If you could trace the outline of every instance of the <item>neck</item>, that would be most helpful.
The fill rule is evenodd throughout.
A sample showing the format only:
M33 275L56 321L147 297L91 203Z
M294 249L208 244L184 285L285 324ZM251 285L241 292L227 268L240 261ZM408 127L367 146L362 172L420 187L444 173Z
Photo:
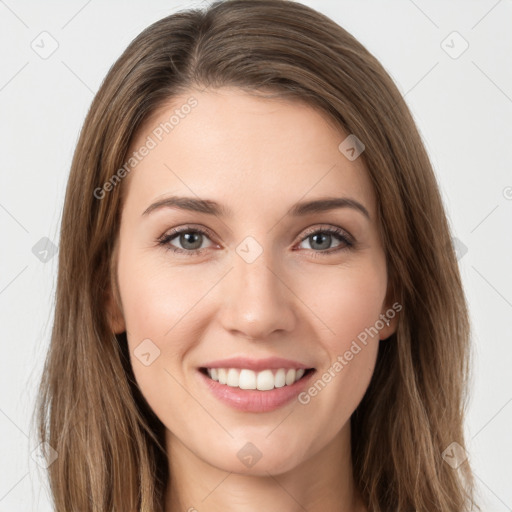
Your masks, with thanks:
M166 440L169 459L171 476L166 492L165 512L258 512L262 510L280 510L284 512L304 511L313 512L366 512L365 508L353 481L352 462L350 448L350 421L345 426L334 439L313 456L287 472L273 475L268 472L264 475L241 474L224 471L209 464L195 455L168 431Z

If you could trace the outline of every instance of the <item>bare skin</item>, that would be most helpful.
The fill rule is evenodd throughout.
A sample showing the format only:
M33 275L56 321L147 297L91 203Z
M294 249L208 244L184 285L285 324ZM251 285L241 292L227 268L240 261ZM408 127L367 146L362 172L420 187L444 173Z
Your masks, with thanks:
M375 194L361 157L351 162L337 147L347 137L322 114L301 102L259 98L233 87L179 95L143 125L133 143L132 151L142 146L155 129L192 95L198 103L144 158L121 184L128 187L121 220L117 270L123 311L113 311L113 331L127 331L133 371L143 395L165 426L171 478L166 495L166 511L251 512L259 511L362 512L366 509L354 484L350 451L350 417L364 396L374 370L379 343L396 331L396 316L373 337L337 371L332 370L335 361L353 346L353 341L392 307L387 299L388 283L385 255L377 227ZM260 359L276 356L302 362L317 371L311 385L331 368L330 382L302 403L296 399L274 410L257 413L237 410L210 393L198 369L210 361L238 356ZM214 200L232 211L232 217L161 207L143 215L150 205L172 195ZM358 208L345 207L299 216L286 215L293 204L326 197L350 197L368 210L369 219ZM161 352L150 365L142 364L133 351L147 338ZM208 230L208 234L185 237L178 234L163 247L158 239L181 225ZM236 454L250 442L262 455L250 468ZM236 250L248 235L253 239L250 251L263 251L250 264ZM354 246L333 235L321 230L338 227Z

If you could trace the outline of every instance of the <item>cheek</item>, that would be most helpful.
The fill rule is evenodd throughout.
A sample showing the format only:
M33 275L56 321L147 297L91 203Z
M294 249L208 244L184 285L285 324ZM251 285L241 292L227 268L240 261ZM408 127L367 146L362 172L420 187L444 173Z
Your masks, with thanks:
M380 259L352 268L340 268L327 279L317 278L316 282L321 283L313 294L309 293L312 305L311 309L317 313L324 325L326 334L323 339L331 353L348 350L352 340L360 336L360 341L364 340L366 334L368 341L379 339L377 334L374 338L367 332L376 333L369 328L374 327L381 313L386 293L387 281L385 268ZM315 290L311 285L309 281L310 290Z
M130 253L129 248L119 260L118 270L120 291L122 299L124 316L127 328L133 339L144 337L161 340L168 336L174 336L175 331L179 329L181 324L193 306L207 290L206 285L202 286L201 282L190 282L191 274L184 272L178 268L171 269L165 263L165 258L159 258L149 257L143 253L134 251Z
M371 379L377 356L379 344L379 316L382 311L387 282L385 268L379 259L374 262L357 268L340 268L336 276L329 280L315 281L324 283L314 294L310 294L313 311L317 312L324 326L320 331L324 333L318 338L327 356L325 364L317 373L316 378L300 399L306 410L313 408L318 416L328 423L333 435L349 418L364 395Z
M118 263L118 276L131 362L135 377L151 406L158 406L152 402L162 396L162 389L172 389L175 382L168 372L174 373L173 367L181 360L190 348L190 334L185 334L191 327L189 322L191 306L199 299L197 287L183 286L183 277L178 270L171 273L163 264L140 251L131 250L127 243ZM172 348L168 345L172 339Z
M119 259L118 268L119 283L131 362L136 381L149 405L161 419L174 417L189 406L189 396L177 382L183 382L180 364L194 346L194 306L206 292L208 288L200 283L190 286L190 272L186 275L178 269L169 269L162 260L149 257L140 252L126 250Z

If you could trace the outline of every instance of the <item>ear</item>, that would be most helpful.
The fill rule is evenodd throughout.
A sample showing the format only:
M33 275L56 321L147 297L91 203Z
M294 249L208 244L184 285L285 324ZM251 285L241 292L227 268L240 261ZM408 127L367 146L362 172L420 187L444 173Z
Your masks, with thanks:
M401 305L397 301L391 306L383 309L379 318L384 323L384 327L379 330L379 340L385 340L395 333L397 329L398 325L398 312L402 309Z
M384 324L382 329L379 329L379 340L385 340L395 333L398 327L399 312L402 310L402 305L398 301L394 300L395 294L391 286L390 286L379 318Z

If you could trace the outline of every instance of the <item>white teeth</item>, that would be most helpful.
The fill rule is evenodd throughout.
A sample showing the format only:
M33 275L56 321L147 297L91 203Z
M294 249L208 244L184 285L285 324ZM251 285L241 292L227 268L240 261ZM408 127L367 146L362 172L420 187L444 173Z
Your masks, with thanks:
M229 386L234 387L238 387L239 383L239 377L240 373L235 369L232 368L227 370L227 380L226 384Z
M286 385L290 385L295 381L296 371L295 369L289 369L286 374L286 376L285 381Z
M271 370L265 370L257 373L257 389L262 391L274 389L274 377Z
M239 377L239 382L238 386L242 389L256 389L256 374L254 371L246 369L241 369Z
M305 373L305 369L283 369L273 370L269 369L258 372L247 369L225 368L212 368L207 370L208 375L214 380L232 387L238 387L241 389L266 391L292 384L300 379Z
M224 384L228 383L227 382L227 373L226 369L220 368L218 370L218 379L219 383Z
M285 383L286 371L283 369L279 369L276 373L274 377L274 384L276 388L284 387Z

